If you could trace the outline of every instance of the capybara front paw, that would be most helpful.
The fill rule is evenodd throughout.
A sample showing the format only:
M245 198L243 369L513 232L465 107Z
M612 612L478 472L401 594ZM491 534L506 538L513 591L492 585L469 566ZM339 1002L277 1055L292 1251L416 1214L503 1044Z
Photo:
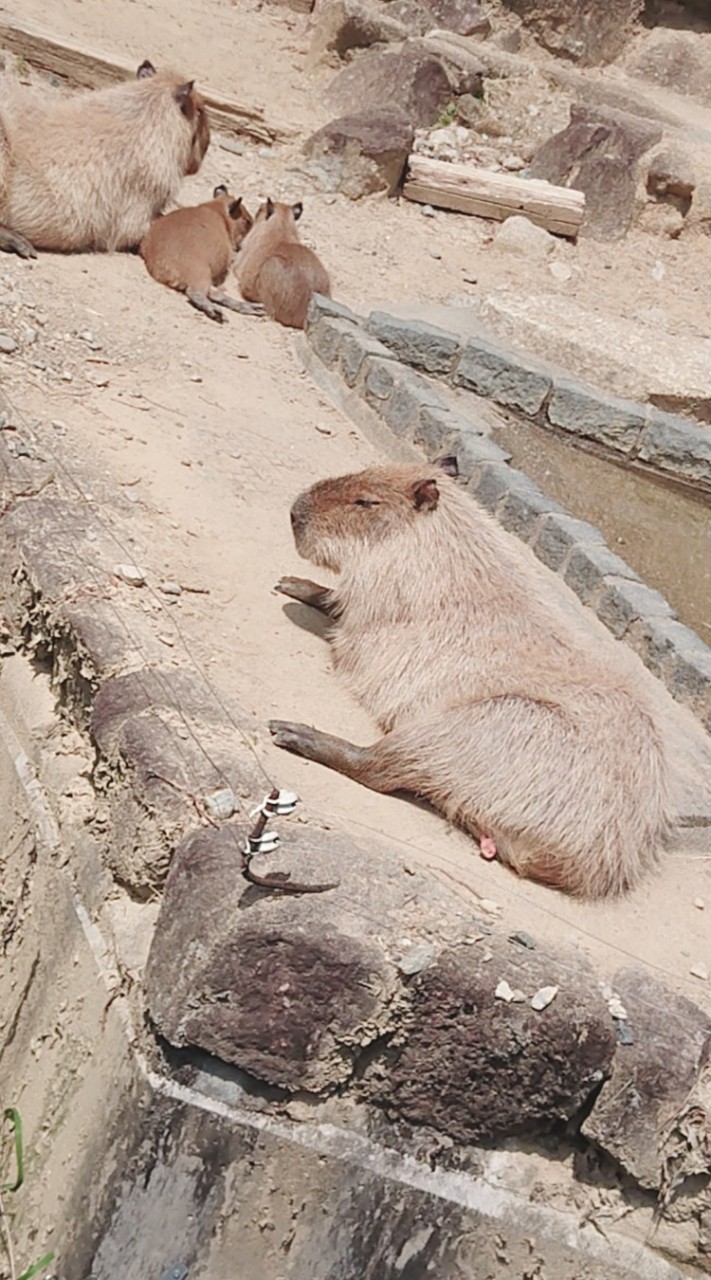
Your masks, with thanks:
M281 577L274 589L278 592L293 599L302 600L304 586L311 585L307 583L305 579L289 575Z
M297 754L305 754L306 746L312 732L308 726L274 720L269 722L269 730L275 745Z

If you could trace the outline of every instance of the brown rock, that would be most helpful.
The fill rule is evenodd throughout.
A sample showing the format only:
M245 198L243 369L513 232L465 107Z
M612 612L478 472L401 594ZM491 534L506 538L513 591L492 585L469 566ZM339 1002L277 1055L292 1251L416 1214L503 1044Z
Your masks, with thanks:
M571 109L570 125L543 144L530 165L530 176L583 191L586 197L585 214L581 231L598 239L613 240L624 236L632 221L636 202L636 166L640 156L658 142L661 136L661 128L630 114L605 108L574 105Z
M711 1021L700 1009L687 1000L672 993L646 971L626 968L616 975L612 985L621 999L627 1014L627 1024L634 1037L634 1044L618 1046L612 1073L582 1130L645 1188L658 1189L662 1182L662 1158L659 1147L667 1126L683 1105L697 1078L711 1031Z
M569 0L504 0L505 5L515 12L546 49L584 65L596 65L610 61L621 53L635 20L644 8L644 0L578 0L573 3Z
M310 160L308 171L322 190L343 192L352 199L383 190L392 195L399 186L414 139L414 131L408 120L398 111L374 110L335 120L316 132L304 145L304 151Z
M330 0L327 4L320 6L314 20L310 50L311 61L317 59L325 52L333 51L342 54L350 49L369 46L373 44L394 41L401 41L408 36L408 25L389 14L364 3L360 0Z
M649 167L646 184L649 193L659 198L676 197L688 207L696 186L694 171L688 158L680 153L665 150L654 156Z
M366 103L372 108L388 107L402 112L414 127L429 127L435 123L444 107L451 101L453 94L452 86L440 60L422 49L405 44L398 52L370 50L354 60L352 64L340 72L327 90L326 99L329 106L340 114L349 115L359 112Z
M478 1141L542 1129L575 1114L610 1071L616 1043L612 1023L592 977L577 960L575 974L551 955L523 950L505 941L486 938L494 957L486 963L479 948L461 948L446 955L413 981L410 1027L404 1045L374 1088L381 1098L409 1121L445 1131L460 1141ZM538 989L556 985L559 991L545 1009L536 1013L529 1003ZM508 1003L493 994L501 980L527 997L524 1003Z
M636 47L625 65L632 73L678 93L693 97L704 103L711 103L711 48L708 37L693 32L673 30L660 26L650 32L642 45Z

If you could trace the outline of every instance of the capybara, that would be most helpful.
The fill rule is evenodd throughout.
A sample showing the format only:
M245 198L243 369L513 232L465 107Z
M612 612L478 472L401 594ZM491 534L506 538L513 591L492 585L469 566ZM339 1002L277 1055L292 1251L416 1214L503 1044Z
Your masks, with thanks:
M0 248L28 257L36 256L36 249L60 251L113 250L136 247L150 225L177 192L183 176L197 173L209 143L209 126L205 107L192 82L170 71L159 72L145 60L134 79L99 91L80 92L64 97L51 90L32 90L3 81L0 87Z
M471 497L430 464L373 469L318 483L296 499L290 514L298 554L341 575L333 590L299 579L283 579L278 590L332 615L334 663L385 733L372 747L359 747L306 726L274 721L269 726L276 744L332 768L381 793L403 790L420 795L479 839L484 856L498 855L520 874L587 899L618 895L637 884L663 847L669 816L668 765L661 732L628 666L582 648L574 622L542 593L540 570L527 547L518 546Z
M291 205L268 200L259 209L252 228L244 241L236 267L236 271L241 292L245 299L263 305L268 315L283 325L303 329L309 303L314 292L330 296L330 282L328 274L315 253L300 242L296 225L303 212L302 202Z
M158 218L150 227L140 246L140 251L149 272L155 280L171 288L185 293L191 304L215 321L223 322L222 307L249 314L264 314L261 306L231 298L216 287L224 281L237 249L254 221L240 198L230 196L225 185L214 188L212 200L197 206L181 208Z

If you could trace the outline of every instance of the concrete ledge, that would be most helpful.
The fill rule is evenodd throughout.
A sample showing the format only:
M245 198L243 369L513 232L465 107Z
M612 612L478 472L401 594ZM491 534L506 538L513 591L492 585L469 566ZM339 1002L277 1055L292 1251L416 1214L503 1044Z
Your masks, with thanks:
M706 427L642 403L620 399L569 375L551 363L529 358L491 337L473 336L464 341L458 335L415 320L404 320L374 311L365 323L366 330L399 360L509 408L520 410L539 423L576 436L582 442L589 441L611 456L622 457L638 469L650 470L698 492L711 494L711 431Z
M509 456L485 436L475 421L449 409L431 384L399 362L447 372L448 377L506 404L516 404L535 414L550 392L545 412L565 430L574 430L627 454L636 450L646 463L655 457L660 471L684 455L687 476L705 477L705 447L708 451L708 479L711 492L711 439L701 427L648 407L610 397L554 371L549 374L536 362L525 361L509 350L475 338L452 360L452 334L415 321L402 321L374 312L366 324L333 316L331 302L312 301L305 337L317 353L325 342L331 370L344 376L350 387L397 436L410 440L432 458L449 451L457 454L461 477L472 494L509 531L530 545L538 558L561 576L582 602L590 606L615 637L625 639L679 702L691 709L711 732L711 650L688 629L677 622L675 612L661 594L642 583L635 571L606 546L600 530L569 515L521 472L508 465ZM683 453L688 443L694 456Z

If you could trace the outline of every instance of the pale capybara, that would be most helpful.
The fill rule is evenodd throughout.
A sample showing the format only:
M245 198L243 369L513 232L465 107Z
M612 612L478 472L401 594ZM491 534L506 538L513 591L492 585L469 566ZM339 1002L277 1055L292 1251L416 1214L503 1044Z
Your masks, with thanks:
M158 218L150 227L140 246L140 253L151 276L161 284L184 293L193 306L217 322L223 322L222 307L248 314L263 314L263 307L232 298L218 288L225 278L237 250L254 221L240 198L231 197L225 185L214 188L212 200L197 206L181 208Z
M269 725L276 744L334 769L379 792L407 791L423 797L478 838L484 856L498 855L519 874L587 899L618 895L636 885L661 852L669 820L668 764L660 730L627 665L587 650L563 609L544 602L539 568L528 549L515 543L471 497L430 464L375 469L318 483L295 500L290 516L299 555L341 574L333 590L299 579L283 579L278 590L332 616L334 664L385 733L372 747L359 747L308 727L277 721Z
M285 326L303 329L310 300L314 292L330 296L330 280L326 270L315 253L300 242L296 225L303 212L302 202L291 205L267 200L258 210L253 227L245 239L235 268L242 296L249 301L262 304L269 316Z
M209 144L210 132L205 107L192 82L170 71L158 71L146 60L139 68L135 79L102 90L77 92L65 97L52 90L34 90L3 80L0 86L0 248L32 258L38 249L51 251L116 250L136 247L151 223L176 195L183 176L197 173Z

